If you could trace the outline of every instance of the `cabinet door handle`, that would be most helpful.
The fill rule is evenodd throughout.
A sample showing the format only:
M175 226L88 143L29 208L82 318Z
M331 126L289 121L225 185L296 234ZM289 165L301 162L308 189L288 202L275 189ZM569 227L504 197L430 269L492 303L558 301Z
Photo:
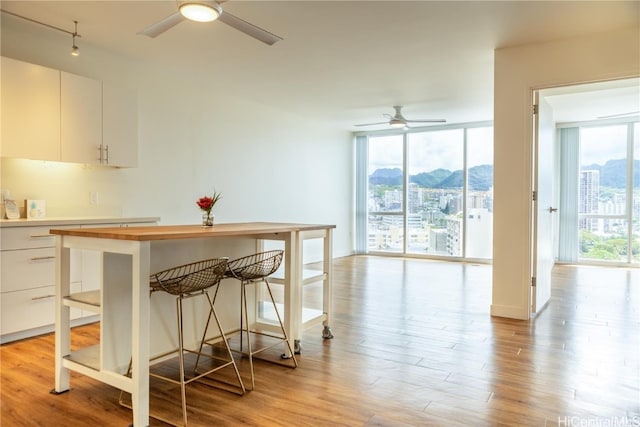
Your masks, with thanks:
M104 149L105 151L105 161L104 163L108 165L109 163L109 146L107 145L106 144Z
M55 256L44 256L40 257L36 257L30 258L30 261L34 261L47 260L55 259Z
M30 238L44 238L53 237L53 234L34 234L30 235Z
M34 296L31 300L33 301L47 299L55 297L55 294L50 294L48 295L41 296L35 297Z

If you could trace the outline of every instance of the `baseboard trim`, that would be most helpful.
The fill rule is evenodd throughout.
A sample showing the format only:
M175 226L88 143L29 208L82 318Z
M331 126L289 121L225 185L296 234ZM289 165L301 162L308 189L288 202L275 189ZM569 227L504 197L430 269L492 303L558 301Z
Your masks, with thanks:
M491 316L507 318L521 320L529 320L530 314L528 310L524 310L520 307L514 306L510 306L498 305L492 304L490 310Z

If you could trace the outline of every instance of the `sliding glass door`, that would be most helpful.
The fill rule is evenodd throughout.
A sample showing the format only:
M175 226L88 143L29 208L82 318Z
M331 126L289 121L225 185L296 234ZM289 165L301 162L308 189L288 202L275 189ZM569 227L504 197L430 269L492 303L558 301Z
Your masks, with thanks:
M359 156L366 155L367 182L359 185L356 192L366 192L366 215L357 215L367 220L366 227L355 227L359 230L367 230L367 252L397 253L438 257L488 259L492 257L493 133L489 123L474 127L456 127L446 126L381 135L373 133L366 136L367 150L363 150Z

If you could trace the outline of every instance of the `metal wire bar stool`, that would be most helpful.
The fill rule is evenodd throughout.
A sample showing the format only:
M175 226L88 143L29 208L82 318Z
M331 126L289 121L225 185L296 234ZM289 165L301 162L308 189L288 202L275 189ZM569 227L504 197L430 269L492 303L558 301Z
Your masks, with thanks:
M153 358L152 361L166 357L177 352L179 360L179 380L150 371L149 375L181 386L181 397L183 421L186 427L187 423L186 385L219 370L229 366L233 367L238 384L233 384L238 390L237 394L245 394L245 388L227 340L214 307L214 301L218 291L218 286L221 280L225 275L228 268L227 264L228 258L213 258L171 268L151 275L150 280L150 294L157 292L164 292L176 296L177 321L178 325L178 349L174 350ZM197 296L205 296L209 304L209 316L205 326L202 339L198 350L184 349L183 314L183 300ZM211 354L202 353L204 341L206 337L211 317L215 320L219 333L220 341L224 343L226 354L224 358ZM185 374L185 352L197 355L194 368L189 379ZM204 372L198 372L198 366L202 356L221 363L209 368ZM209 294L209 290L215 286L214 299ZM150 415L170 424L174 423L156 416ZM123 401L123 392L120 396L120 404L127 406ZM127 375L130 375L131 367L130 363ZM229 383L219 380L225 384Z
M225 277L240 279L241 289L240 350L233 350L249 357L252 390L255 386L253 359L254 355L284 342L291 356L283 355L283 359L292 359L294 369L298 366L296 358L282 321L267 277L275 272L282 262L284 250L273 250L254 254L229 261ZM282 335L277 335L249 328L248 311L246 287L252 284L256 285L264 282L275 312ZM257 348L253 348L251 338L252 334L275 338L277 342ZM248 351L243 351L243 335L246 331Z

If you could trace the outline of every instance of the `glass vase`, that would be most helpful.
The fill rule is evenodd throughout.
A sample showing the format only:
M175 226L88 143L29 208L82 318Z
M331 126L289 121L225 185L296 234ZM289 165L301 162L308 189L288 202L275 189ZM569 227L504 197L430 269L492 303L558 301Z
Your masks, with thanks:
M213 226L214 222L214 215L210 212L204 212L202 216L202 226L205 227L209 227Z

